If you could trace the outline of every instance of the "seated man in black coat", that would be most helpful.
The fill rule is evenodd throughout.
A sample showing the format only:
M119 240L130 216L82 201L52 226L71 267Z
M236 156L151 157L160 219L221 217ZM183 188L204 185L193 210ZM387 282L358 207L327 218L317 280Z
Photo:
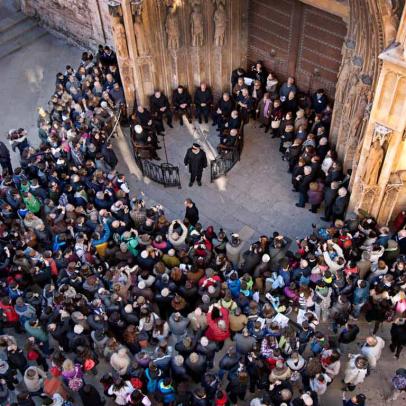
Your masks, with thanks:
M225 123L229 119L232 112L234 108L234 102L230 97L229 93L225 92L220 99L217 104L213 113L213 126L217 125L217 130L219 131L223 128Z
M168 98L162 93L157 89L150 98L150 109L156 123L157 131L160 132L164 132L163 119L164 115L166 117L167 123L169 127L173 128L172 123L172 114L169 103Z
M232 130L232 129L236 129L239 130L241 125L241 119L239 114L237 110L232 110L231 115L227 121L221 129L219 136L222 137L225 135L223 134Z
M202 123L202 116L203 114L206 123L208 123L208 119L211 105L213 101L211 90L207 87L206 83L201 83L200 87L196 90L194 98L194 102L196 107L196 113L199 123Z
M221 142L218 147L218 151L221 155L221 153L226 153L232 149L236 144L238 140L238 130L236 129L231 129L229 134L222 139Z
M183 115L185 115L190 122L191 118L191 98L187 90L182 86L178 86L174 93L173 98L173 103L175 110L180 116L180 125L184 126L183 125Z

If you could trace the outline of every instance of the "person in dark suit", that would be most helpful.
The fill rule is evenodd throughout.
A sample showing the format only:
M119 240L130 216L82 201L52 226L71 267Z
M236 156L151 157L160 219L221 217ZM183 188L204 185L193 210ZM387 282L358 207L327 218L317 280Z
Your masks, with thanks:
M239 130L241 125L241 119L239 114L237 110L232 110L231 115L221 128L219 136L223 138L225 130L232 131L230 130L235 129Z
M327 106L328 102L327 97L325 94L324 89L318 89L315 94L313 94L311 98L312 108L315 112L317 114L319 114L323 112Z
M249 92L247 88L243 88L240 95L236 98L237 103L241 116L242 119L245 124L247 124L249 120L249 116L252 110L253 106L253 99L250 97Z
M244 77L246 74L245 70L242 68L240 67L232 71L231 78L231 88L234 88L238 81L238 78L244 78Z
M191 109L190 111L191 103L191 97L186 89L182 86L178 86L174 93L173 98L173 102L175 110L180 116L180 125L183 126L183 115L185 115L190 122L191 116Z
M217 125L217 129L219 132L229 118L234 108L234 102L230 97L229 93L225 92L219 100L213 113L213 126Z
M344 218L345 211L349 200L348 195L347 189L344 187L340 187L338 191L338 195L333 205L332 210L333 219L334 221L338 219L343 220Z
M198 209L193 201L189 198L184 201L186 211L185 214L185 218L187 218L188 219L190 224L194 226L196 225L196 224L199 220L199 213Z
M325 188L324 201L324 217L321 217L321 220L328 222L330 221L332 214L332 208L338 192L339 183L335 181L333 181L329 186Z
M155 121L156 121L156 125L158 132L164 132L163 117L165 117L167 121L168 126L173 129L172 120L172 114L169 103L168 98L157 89L150 98L150 109Z
M206 83L201 83L200 87L196 90L194 98L194 102L196 107L196 113L199 123L202 123L202 116L203 114L206 123L208 123L209 114L211 105L213 103L213 99L211 90L207 87Z
M3 172L7 169L9 175L13 173L10 156L10 153L6 145L1 141L0 142L0 165L2 166Z
M298 187L299 195L299 202L295 204L298 207L305 207L305 205L307 201L307 194L309 187L309 186L313 179L312 168L309 166L305 166L304 169L304 174L302 178L300 179Z
M197 180L198 186L202 186L201 181L203 169L207 167L207 158L205 152L201 149L199 144L194 143L192 147L188 149L184 159L184 164L189 167L190 177L189 187L193 186L194 181Z

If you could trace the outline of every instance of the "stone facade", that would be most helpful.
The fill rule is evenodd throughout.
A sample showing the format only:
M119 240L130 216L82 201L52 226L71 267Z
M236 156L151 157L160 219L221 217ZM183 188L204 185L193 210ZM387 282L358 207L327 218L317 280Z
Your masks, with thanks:
M21 0L23 10L28 14L40 16L45 25L72 38L80 44L93 47L99 43L115 44L121 72L124 79L127 106L130 112L135 104L145 104L155 88L162 89L168 96L180 84L186 86L192 94L201 81L207 82L218 96L223 90L229 90L230 71L238 66L247 67L248 45L248 10L258 0L145 0L141 1L121 0ZM404 140L406 109L406 23L403 0L301 0L305 7L314 6L323 11L330 11L346 23L347 33L341 50L342 60L337 77L334 112L331 130L331 138L346 169L352 169L350 210L365 209L378 218L380 222L387 223L406 202L404 180L406 176L406 148ZM373 168L373 176L365 177L365 173ZM282 4L293 4L293 0L283 0Z
M42 24L52 31L68 38L80 45L87 48L96 49L98 44L106 44L113 45L113 40L107 0L20 0L22 11L31 16L35 16L40 18Z

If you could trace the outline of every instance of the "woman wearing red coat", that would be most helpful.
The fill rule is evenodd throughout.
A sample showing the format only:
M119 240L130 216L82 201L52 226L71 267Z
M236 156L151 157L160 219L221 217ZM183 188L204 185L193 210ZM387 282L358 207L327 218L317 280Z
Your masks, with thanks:
M230 337L229 326L229 313L227 309L220 307L221 308L214 306L207 314L207 319L208 327L205 334L208 339L219 343L220 349L223 345L225 340Z

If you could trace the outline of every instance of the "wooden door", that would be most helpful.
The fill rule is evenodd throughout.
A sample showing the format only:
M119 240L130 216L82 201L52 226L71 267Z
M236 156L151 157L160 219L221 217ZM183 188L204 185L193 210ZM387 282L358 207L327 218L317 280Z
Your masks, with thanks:
M275 73L280 80L286 80L287 76L294 75L299 88L304 91L313 91L322 86L330 97L334 97L337 75L342 58L341 50L347 30L346 25L341 18L295 0L250 0L249 7L248 59L250 66L257 60L262 60L267 68Z

